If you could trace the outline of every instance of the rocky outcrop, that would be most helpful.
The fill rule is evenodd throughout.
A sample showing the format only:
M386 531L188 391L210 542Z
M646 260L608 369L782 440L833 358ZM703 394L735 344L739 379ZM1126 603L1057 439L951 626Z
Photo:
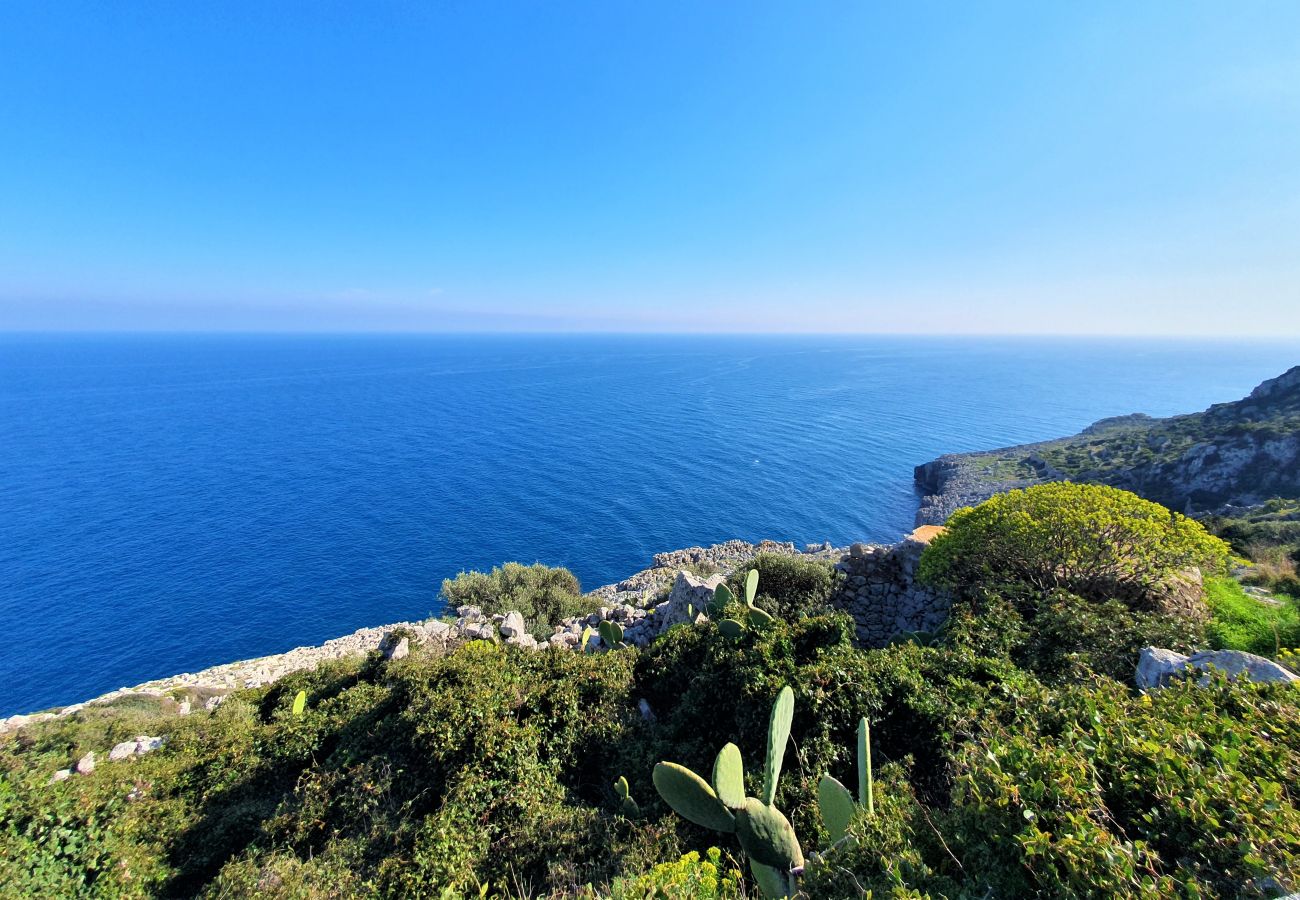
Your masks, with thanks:
M1246 652L1225 650L1200 652L1187 656L1168 649L1150 647L1142 649L1135 677L1136 686L1141 689L1154 689L1167 686L1173 678L1197 671L1204 672L1210 668L1225 673L1231 678L1244 678L1253 682L1270 683L1278 682L1289 683L1299 682L1300 678L1276 662ZM1210 675L1206 674L1199 679L1200 685L1208 684Z
M1139 414L1102 419L1073 437L973 453L947 455L915 468L915 483L921 496L916 524L941 524L959 507L974 505L999 492L1062 479L1120 487L1190 515L1253 507L1271 498L1300 498L1300 365L1256 387L1246 399L1215 405L1201 413L1160 419Z

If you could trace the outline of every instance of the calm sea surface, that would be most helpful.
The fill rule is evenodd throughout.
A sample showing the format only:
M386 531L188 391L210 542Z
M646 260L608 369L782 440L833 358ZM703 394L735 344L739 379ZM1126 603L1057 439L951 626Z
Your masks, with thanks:
M911 467L945 452L987 448L1069 434L1100 417L1137 411L1165 416L1236 398L1300 360L1300 345L903 338L0 336L0 715L73 702L126 684L327 639L367 625L424 616L439 609L438 583L459 571L514 560L569 566L591 588L645 567L654 552L733 538L813 541L893 540L910 528L915 510Z

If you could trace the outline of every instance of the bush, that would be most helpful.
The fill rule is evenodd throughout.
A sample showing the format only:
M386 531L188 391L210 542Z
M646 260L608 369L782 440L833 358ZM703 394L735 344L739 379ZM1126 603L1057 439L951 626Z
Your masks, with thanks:
M721 851L714 846L706 851L703 859L698 851L691 851L674 862L663 863L635 879L620 880L614 884L610 900L658 900L663 897L672 900L740 900L744 897L742 873L731 864L723 864Z
M1092 602L1060 590L1039 598L1020 598L1014 603L998 596L958 601L941 636L944 646L969 648L972 652L1004 656L1052 686L1074 683L1100 676L1131 684L1141 649L1151 645L1188 653L1205 646L1205 629L1197 622L1180 616L1138 611L1119 601Z
M1230 555L1226 543L1210 535L1199 523L1131 493L1106 486L1055 482L1000 494L979 505L958 510L948 521L948 530L933 541L922 556L919 577L925 583L968 594L987 588L1044 592L1060 588L1090 600L1120 599L1134 604L1149 600L1153 588L1174 574L1196 565L1209 573L1223 570Z
M836 573L831 563L825 560L807 559L784 554L760 553L732 574L728 582L735 596L743 598L745 580L749 571L757 570L760 576L755 604L775 616L788 620L825 612L836 585Z
M563 619L590 612L591 603L582 598L579 581L568 569L535 563L527 566L514 562L508 562L488 573L473 571L460 573L453 579L443 580L441 593L449 609L468 604L479 607L487 614L519 611L527 621L530 632L539 638L549 637Z
M833 866L812 869L806 885L811 896L878 896L1150 898L1275 896L1300 886L1300 797L1294 777L1300 762L1300 711L1292 688L1229 683L1220 677L1208 689L1189 682L1148 695L1134 695L1114 682L1071 686L1053 695L1024 697L1016 721L984 721L957 757L950 803L926 804L898 770L884 769L876 790L878 816L855 818L850 831L858 839L836 855Z

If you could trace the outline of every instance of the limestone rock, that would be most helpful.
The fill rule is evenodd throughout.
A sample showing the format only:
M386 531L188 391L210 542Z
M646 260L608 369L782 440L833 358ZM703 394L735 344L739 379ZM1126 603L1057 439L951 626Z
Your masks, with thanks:
M717 588L726 580L722 574L716 574L703 579L683 570L677 573L668 601L656 608L655 619L657 629L662 632L675 625L683 623L690 623L707 608L712 601Z
M74 767L75 773L83 775L92 773L95 768L95 753L92 750L80 758Z
M66 780L72 775L72 769L62 769L53 773L49 782L47 783L51 784Z
M408 636L391 633L382 640L379 650L385 659L394 660L404 659L410 655L410 641Z
M1137 686L1143 690L1166 686L1171 678L1188 670L1203 671L1211 667L1226 674L1231 678L1245 678L1253 682L1270 683L1278 682L1289 683L1300 682L1300 678L1275 662L1253 654L1232 650L1203 651L1187 656L1166 649L1150 647L1142 649L1135 678ZM1204 685L1209 682L1209 676L1205 675L1198 682Z
M499 627L500 634L507 639L516 639L526 634L526 625L522 614L516 611L511 611L506 614Z

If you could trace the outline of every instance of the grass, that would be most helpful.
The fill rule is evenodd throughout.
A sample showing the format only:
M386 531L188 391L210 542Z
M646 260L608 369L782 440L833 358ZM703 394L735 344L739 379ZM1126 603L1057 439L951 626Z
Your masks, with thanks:
M1246 593L1241 584L1233 578L1221 577L1205 579L1206 597L1213 614L1206 628L1213 648L1239 650L1272 656L1281 648L1292 648L1300 645L1300 613L1295 600L1284 595L1276 595L1281 604L1276 606L1264 602Z

